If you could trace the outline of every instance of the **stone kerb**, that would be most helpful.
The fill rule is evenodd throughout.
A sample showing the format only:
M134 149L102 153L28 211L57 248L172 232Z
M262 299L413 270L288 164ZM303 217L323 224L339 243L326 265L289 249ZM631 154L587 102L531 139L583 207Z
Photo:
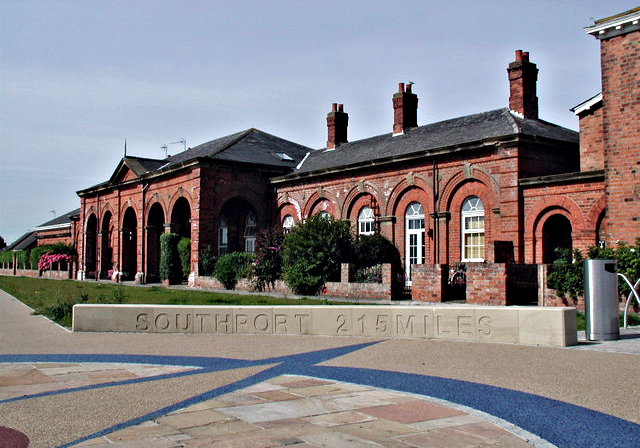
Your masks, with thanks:
M549 346L568 346L577 344L576 325L576 313L574 308L502 307L476 306L295 306L264 307L187 306L119 305L80 304L73 307L73 331L82 332L188 333L267 334L354 336L393 338L418 338L465 341L509 343Z

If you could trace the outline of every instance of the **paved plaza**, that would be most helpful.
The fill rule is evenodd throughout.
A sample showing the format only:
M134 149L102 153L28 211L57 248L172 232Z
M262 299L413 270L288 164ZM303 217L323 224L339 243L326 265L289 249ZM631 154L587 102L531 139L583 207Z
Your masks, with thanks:
M559 348L414 339L402 340L356 337L195 334L72 333L36 314L8 294L0 291L0 447L24 446L27 437L31 447L85 446L90 447L312 447L634 447L640 439L640 393L637 386L640 369L640 328L625 330L619 341L580 344L569 348Z

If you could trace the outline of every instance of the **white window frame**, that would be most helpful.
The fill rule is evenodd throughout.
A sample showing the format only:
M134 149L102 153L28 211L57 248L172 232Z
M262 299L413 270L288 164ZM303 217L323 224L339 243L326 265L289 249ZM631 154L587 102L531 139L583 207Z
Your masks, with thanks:
M249 212L245 219L245 228L244 232L245 244L245 252L251 253L255 253L255 244L256 240L255 233L256 235L257 217L254 212Z
M405 214L405 282L407 286L411 286L411 264L424 264L425 255L425 216L423 206L418 202L411 202L407 208Z
M368 206L364 206L360 211L358 215L358 235L371 235L375 233L375 216L372 208Z
M289 215L286 215L283 220L282 226L284 234L288 234L291 230L295 223L293 216Z
M483 202L478 196L472 196L465 199L461 208L461 262L485 262L485 211ZM469 256L468 251L471 248L479 248L481 257L477 257ZM476 236L478 243L474 244L467 244L467 237L471 237ZM469 226L470 223L477 223L477 226Z
M220 218L218 236L218 256L226 255L228 252L228 226L224 216Z

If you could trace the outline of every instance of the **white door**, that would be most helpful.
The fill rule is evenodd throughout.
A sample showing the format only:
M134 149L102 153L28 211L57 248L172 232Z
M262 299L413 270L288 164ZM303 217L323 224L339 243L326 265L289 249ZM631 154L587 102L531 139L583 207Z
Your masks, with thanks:
M412 202L408 207L405 216L405 277L407 286L411 286L411 264L424 264L424 251L425 219L424 210L421 204L417 202Z

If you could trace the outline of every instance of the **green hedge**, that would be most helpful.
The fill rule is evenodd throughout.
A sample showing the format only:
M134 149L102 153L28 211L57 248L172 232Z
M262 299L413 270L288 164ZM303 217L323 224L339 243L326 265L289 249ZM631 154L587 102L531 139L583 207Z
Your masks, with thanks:
M0 263L2 263L3 264L5 268L9 268L13 262L13 252L11 251L4 251L0 252Z
M191 242L189 238L182 237L178 244L178 250L180 258L183 278L187 278L191 271Z
M160 278L163 280L168 280L170 284L177 284L181 283L183 276L182 268L178 246L181 236L174 233L165 233L160 236L161 255L160 260Z

